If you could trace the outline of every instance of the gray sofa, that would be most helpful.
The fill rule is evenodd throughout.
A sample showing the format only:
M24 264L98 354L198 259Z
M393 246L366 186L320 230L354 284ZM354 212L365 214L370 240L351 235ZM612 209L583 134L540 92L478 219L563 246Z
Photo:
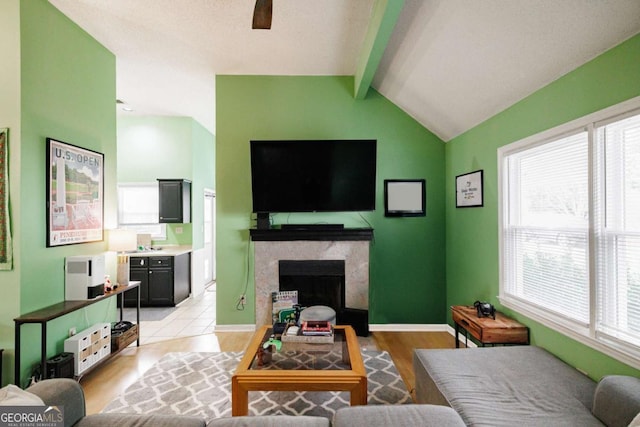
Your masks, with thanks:
M533 346L498 347L459 349L415 350L413 360L416 385L416 403L450 406L458 413L466 425L516 426L597 426L620 427L627 426L640 412L640 378L624 376L606 376L597 383L541 348Z
M206 421L197 417L156 415L119 414L111 413L86 415L83 388L76 382L69 379L49 379L37 383L26 390L36 395L48 406L64 406L64 427L174 427L178 426L193 427L307 427L375 427L379 426L412 427L418 425L430 427L464 427L464 423L453 409L445 407L430 405L378 405L347 407L338 410L332 422L325 417L301 416L265 416L229 417Z

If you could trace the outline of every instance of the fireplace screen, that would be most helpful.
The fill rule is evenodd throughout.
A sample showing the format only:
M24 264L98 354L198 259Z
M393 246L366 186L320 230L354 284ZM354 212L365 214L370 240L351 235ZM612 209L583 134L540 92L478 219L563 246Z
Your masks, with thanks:
M345 260L279 260L279 291L285 291L298 290L298 303L304 307L316 305L326 305L339 312L345 307Z

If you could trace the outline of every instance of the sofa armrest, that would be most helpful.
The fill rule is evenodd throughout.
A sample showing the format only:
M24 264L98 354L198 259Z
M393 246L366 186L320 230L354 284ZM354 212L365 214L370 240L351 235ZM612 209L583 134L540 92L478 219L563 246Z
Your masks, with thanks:
M630 376L612 375L603 377L598 384L595 391L592 412L599 420L609 427L625 427L629 425L636 415L640 414L640 378Z
M27 391L39 396L47 406L62 406L64 409L64 423L65 427L73 426L75 424L85 416L85 402L83 390L77 382L71 379L65 378L59 378L57 379L49 379L38 382L27 389Z

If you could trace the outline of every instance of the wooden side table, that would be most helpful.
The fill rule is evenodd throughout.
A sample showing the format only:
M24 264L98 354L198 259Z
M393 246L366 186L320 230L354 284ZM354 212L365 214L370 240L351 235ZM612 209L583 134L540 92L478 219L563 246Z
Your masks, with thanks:
M467 339L469 334L479 341L482 346L489 344L493 345L498 344L529 344L529 329L524 325L496 311L496 316L495 320L490 317L478 317L475 307L471 306L451 306L452 317L455 324L455 340L456 348L459 348L459 342L458 337L461 328L465 331L465 336Z
M41 346L41 356L40 365L42 380L47 378L46 364L47 356L47 326L48 322L80 309L114 296L118 296L120 303L120 318L121 322L123 318L124 302L123 293L130 290L136 289L137 301L136 311L137 319L136 323L139 325L140 321L140 282L136 281L132 281L127 285L120 285L115 290L107 292L102 296L89 300L69 300L60 302L20 316L14 319L15 325L15 347L14 382L17 386L21 386L20 382L22 373L20 364L21 360L21 326L25 324L40 324ZM140 346L139 335L137 336L137 346ZM112 353L110 357L114 356L117 353ZM103 359L104 362L109 359Z

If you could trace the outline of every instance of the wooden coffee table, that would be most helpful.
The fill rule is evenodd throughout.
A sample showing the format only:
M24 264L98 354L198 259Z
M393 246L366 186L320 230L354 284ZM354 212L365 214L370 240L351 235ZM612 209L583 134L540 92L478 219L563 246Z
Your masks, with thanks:
M367 377L356 334L351 326L334 326L334 343L330 345L324 344L308 344L302 351L299 345L289 346L290 343L283 343L281 350L273 355L271 361L264 361L260 364L258 358L258 351L271 335L272 331L271 326L263 326L254 335L232 379L232 416L248 415L248 391L350 391L350 405L367 405ZM309 361L302 366L296 357L301 351L307 352L310 357L300 358ZM330 354L335 358L336 351L342 355L333 362L328 362Z

